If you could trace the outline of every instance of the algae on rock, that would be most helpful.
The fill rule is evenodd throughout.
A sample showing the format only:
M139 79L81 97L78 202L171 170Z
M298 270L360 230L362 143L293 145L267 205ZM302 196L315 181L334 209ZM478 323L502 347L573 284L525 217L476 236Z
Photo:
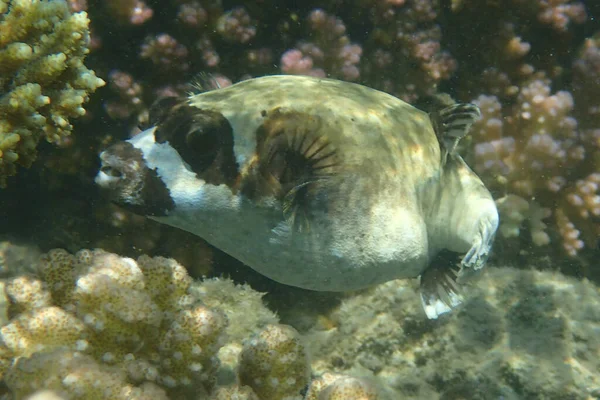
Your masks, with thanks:
M96 76L93 71L86 68L83 62L89 50L89 20L85 12L71 13L66 2L62 0L41 1L37 0L0 0L0 187L6 187L6 178L15 174L18 166L29 167L36 158L36 146L42 137L51 142L57 142L71 133L73 128L68 119L83 116L86 112L82 106L96 89L104 85L104 81Z

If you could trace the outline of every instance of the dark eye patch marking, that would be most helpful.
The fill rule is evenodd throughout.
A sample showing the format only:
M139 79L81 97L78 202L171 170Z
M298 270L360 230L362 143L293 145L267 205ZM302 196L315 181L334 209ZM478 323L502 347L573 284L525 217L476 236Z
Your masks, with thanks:
M334 177L339 166L337 151L327 138L325 124L316 116L294 111L285 111L277 108L268 112L268 116L256 132L257 145L256 150L257 159L251 167L250 172L241 189L247 197L255 199L272 195L282 201L284 216L290 225L298 231L309 229L311 214L310 210L318 203L322 205L328 181Z
M185 100L184 98L171 96L169 97L164 97L157 100L150 106L148 113L148 122L139 128L143 130L147 129L151 127L159 125L165 121L168 117L170 112L178 106L182 104Z
M173 106L168 116L157 127L155 134L155 140L159 143L168 142L197 175L201 179L210 184L216 185L225 184L232 187L238 178L239 168L235 158L234 151L233 129L227 120L221 113L210 110L205 110L194 107L185 102Z

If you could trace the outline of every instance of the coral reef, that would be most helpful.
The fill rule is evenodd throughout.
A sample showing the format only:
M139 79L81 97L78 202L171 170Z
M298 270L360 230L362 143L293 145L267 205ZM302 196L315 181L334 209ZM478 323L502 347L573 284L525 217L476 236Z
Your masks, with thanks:
M83 62L88 51L89 34L87 13L83 11L71 14L66 2L62 0L47 1L1 0L0 5L0 96L0 171L0 187L6 186L6 177L16 174L17 165L29 167L35 159L37 142L42 138L57 144L68 136L73 128L69 120L86 114L82 106L97 88L104 85L104 81L84 66Z
M9 318L0 329L0 377L14 399L25 399L43 390L61 399L183 399L202 398L263 400L304 399L302 391L310 382L311 370L303 340L293 327L278 324L278 318L262 304L262 295L246 285L236 285L229 280L211 279L195 284L181 265L169 258L141 256L136 260L97 250L82 250L74 255L58 249L43 255L37 267L37 277L27 273L2 281L7 302L6 314ZM332 390L322 383L318 387L333 393L325 399L335 399L347 384ZM350 377L346 377L351 387L357 386Z
M312 359L313 373L331 371L370 380L372 385L380 389L379 396L386 399L546 399L589 399L597 397L600 392L600 380L597 374L600 362L595 355L600 349L597 332L600 327L600 289L588 281L579 281L555 272L525 271L506 267L488 269L477 283L468 289L464 306L440 321L433 322L426 319L418 301L417 283L394 281L380 285L374 289L348 298L335 310L320 317L328 320L327 325L318 320L304 336L310 353L317 356Z
M589 161L597 157L598 148L586 145L585 136L579 128L577 121L573 116L574 101L572 95L565 90L551 94L549 81L537 79L522 87L517 95L515 104L506 108L496 96L480 95L474 102L482 109L482 119L473 126L474 154L474 168L499 196L498 203L502 218L500 232L507 237L518 236L522 222L528 220L532 242L538 246L550 244L551 239L546 230L546 222L552 219L562 237L563 248L567 254L575 256L585 245L595 249L600 232L600 227L595 220L600 216L599 176Z
M126 398L130 399L195 398L264 400L265 394L289 392L291 397L306 400L363 399L542 399L587 399L600 397L598 353L600 295L595 284L566 277L557 272L534 272L551 269L600 281L597 265L600 223L600 5L580 0L339 0L284 3L273 1L172 0L168 1L0 0L0 187L21 166L32 167L0 193L0 287L7 295L0 302L0 366L5 390L17 399ZM390 282L365 292L349 295L336 307L343 295L307 302L314 295L281 287L251 274L198 239L121 210L100 198L91 185L99 151L112 142L135 134L148 123L154 100L185 94L200 71L213 73L215 86L273 73L311 74L355 81L390 93L421 107L443 91L460 101L478 103L483 114L461 152L494 193L502 218L493 261L518 260L521 271L509 268L489 269L469 293L465 306L439 322L428 321L422 313L415 282ZM283 321L301 332L278 324L278 317L262 304L262 294L226 279L208 279L194 284L176 261L139 255L168 255L187 267L190 276L230 274L267 290ZM42 252L58 246L74 251L97 246L133 259L89 249L73 255L53 250L39 267L33 260ZM297 375L283 374L282 354L290 348ZM83 108L89 97L104 82L96 74L109 84ZM213 318L215 325L198 324L198 318ZM209 350L195 355L193 342ZM35 150L41 140L56 144ZM161 281L165 274L180 280Z
M291 327L283 325L269 325L255 337L251 339L245 344L240 357L239 368L238 372L241 383L252 388L260 398L276 400L285 400L302 399L300 392L310 381L310 367L307 354L297 332ZM287 379L291 375L296 379Z
M176 0L156 3L139 1L67 2L72 12L89 12L92 27L88 46L92 52L87 61L109 84L100 101L92 103L92 120L79 122L89 134L60 139L61 153L48 151L42 159L47 185L64 185L64 176L78 176L82 182L89 178L97 152L113 140L136 134L149 120L149 110L156 99L185 94L198 72L212 72L221 86L254 76L276 73L311 74L355 81L393 94L418 105L441 92L448 92L459 101L474 101L484 107L484 116L465 154L474 158L473 167L496 192L504 226L501 230L508 238L510 253L531 252L529 244L572 256L587 256L598 247L598 193L595 181L600 165L600 121L597 103L599 66L597 7L576 0L494 1L455 0L450 3L433 0L338 0L281 6L272 2ZM148 252L158 236L151 230L140 252ZM64 7L63 1L52 1L53 7ZM8 139L0 147L16 145ZM28 165L33 158L21 157ZM109 248L106 240L98 246ZM562 246L547 247L551 242ZM127 221L120 225L128 230Z
M466 155L474 157L474 168L496 192L504 223L502 231L510 240L513 255L531 245L562 244L554 247L571 256L588 255L597 248L598 202L595 178L600 162L598 95L598 37L590 34L599 29L592 18L595 9L575 0L525 2L516 0L506 2L459 0L447 4L438 0L408 1L372 0L336 0L275 7L272 2L235 2L179 0L158 3L136 1L68 2L71 11L88 11L92 22L91 66L110 83L103 94L102 108L94 108L95 122L105 115L105 126L81 124L95 133L61 140L62 154L46 156L43 161L54 184L61 184L56 174L83 175L80 165L88 165L99 150L115 139L135 134L148 122L150 105L159 98L184 94L191 89L189 83L201 70L214 73L219 84L225 85L254 76L276 73L308 74L356 81L419 104L443 90L463 101L475 101L486 109ZM158 236L149 234L148 244Z
M281 71L288 74L298 74L322 77L334 75L346 80L353 81L359 78L360 72L357 66L360 62L362 51L361 46L352 43L346 33L346 28L342 20L327 14L323 9L315 9L308 15L307 20L309 27L309 35L312 41L300 41L295 48L286 51L281 57Z
M98 362L120 367L113 380L135 386L131 383L151 382L173 393L184 393L189 390L208 392L212 387L218 363L215 355L223 343L223 334L227 321L223 314L196 303L188 293L191 280L183 267L172 260L142 256L136 261L100 251L83 250L73 256L58 249L45 255L39 267L40 279L18 277L7 283L6 292L10 303L9 314L14 317L9 324L0 329L2 344L2 364L7 367L13 359L26 360L26 367L18 363L14 367L2 369L9 387L19 398L39 388L70 391L70 387L61 387L59 382L50 382L56 377L48 376L49 382L39 372L27 377L31 370L40 370L57 358L71 359L64 366L67 376L70 368L81 368ZM97 367L99 374L110 373L105 367ZM40 357L32 360L28 357L41 353ZM115 390L126 390L116 383ZM72 382L77 385L87 385L82 382ZM80 358L77 353L83 353L86 357Z
M311 382L305 400L377 400L378 396L377 391L365 380L338 374L326 373Z

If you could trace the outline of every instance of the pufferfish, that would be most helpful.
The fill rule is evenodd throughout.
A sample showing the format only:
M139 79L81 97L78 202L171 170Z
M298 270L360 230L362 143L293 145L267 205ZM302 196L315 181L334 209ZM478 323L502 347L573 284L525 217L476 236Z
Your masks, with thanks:
M481 113L473 104L455 104L428 114L388 94L354 83L303 76L265 76L197 94L178 101L170 100L157 108L150 127L129 140L112 145L100 154L102 166L95 180L115 202L159 222L191 232L269 278L282 283L316 291L346 291L360 289L394 279L420 277L420 295L427 317L436 318L462 302L461 280L467 272L481 269L486 263L498 225L498 213L490 192L457 152L455 147Z

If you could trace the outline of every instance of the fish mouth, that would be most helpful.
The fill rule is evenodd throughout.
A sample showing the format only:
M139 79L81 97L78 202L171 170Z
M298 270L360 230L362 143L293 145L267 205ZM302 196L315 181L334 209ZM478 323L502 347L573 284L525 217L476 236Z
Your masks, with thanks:
M100 153L101 165L99 170L94 180L97 185L103 189L107 189L114 188L117 183L123 178L123 172L118 168L113 165L107 160L107 156L105 152Z

